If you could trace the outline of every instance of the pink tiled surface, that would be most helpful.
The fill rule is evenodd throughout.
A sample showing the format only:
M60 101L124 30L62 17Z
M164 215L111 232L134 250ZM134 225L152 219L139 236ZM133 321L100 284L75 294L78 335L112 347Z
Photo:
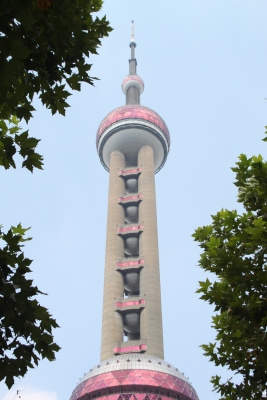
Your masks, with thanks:
M119 307L134 306L142 304L145 304L145 300L143 299L138 300L140 301L131 301L121 302L117 302L116 301L115 306Z
M97 397L97 399L104 400L169 400L172 398L167 396L148 393L117 393L115 394L110 394L105 396Z
M116 266L121 267L136 266L141 265L139 264L144 264L144 260L142 259L141 259L137 261L123 262L118 262L117 261Z
M135 169L119 170L118 174L121 175L125 175L138 173L142 171L142 170L141 166L140 168Z
M147 107L139 105L126 105L118 108L109 113L104 119L101 123L98 129L96 139L97 147L101 136L107 127L114 123L122 120L133 119L139 119L143 120L148 121L159 127L163 132L169 145L170 143L170 138L169 131L166 124L163 120L156 112L152 110Z
M119 197L118 200L120 202L134 200L138 200L143 198L143 196L144 195L140 194L135 196Z
M177 397L177 394L183 394L189 399L194 400L198 400L198 397L191 385L179 378L172 375L156 371L133 369L126 370L125 369L105 373L92 377L78 385L72 394L71 399L69 400L78 400L88 393L91 397L95 392L99 393L99 397L102 399L120 400L119 394L110 395L106 395L109 388L111 392L115 390L117 386L123 393L123 388L131 387L136 392L139 386L141 390L145 385L149 390L147 391L160 390L161 393L165 390L170 392L172 397ZM154 395L148 395L152 396L146 399L143 397L134 397L134 400L151 400L158 399L158 396ZM135 392L133 396L139 396ZM168 400L170 397L166 397Z
M135 231L139 231L137 230L145 228L144 227L144 226L140 224L140 225L133 226L129 227L124 227L126 228L121 227L117 228L117 232L120 233Z
M134 81L132 80L139 82L143 87L144 89L144 83L142 79L137 75L129 75L125 77L122 83L122 88L127 82L132 81Z
M147 348L148 347L144 344L142 344L138 346L133 346L119 347L115 347L113 350L115 355L116 354L121 354L125 353L138 352L145 351Z

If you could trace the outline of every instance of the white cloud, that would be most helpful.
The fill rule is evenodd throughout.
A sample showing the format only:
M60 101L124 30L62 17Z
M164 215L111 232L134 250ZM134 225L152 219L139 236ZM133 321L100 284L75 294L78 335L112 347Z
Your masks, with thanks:
M57 400L57 396L55 392L49 392L44 390L40 390L32 388L26 387L19 387L18 389L9 391L5 396L3 400Z

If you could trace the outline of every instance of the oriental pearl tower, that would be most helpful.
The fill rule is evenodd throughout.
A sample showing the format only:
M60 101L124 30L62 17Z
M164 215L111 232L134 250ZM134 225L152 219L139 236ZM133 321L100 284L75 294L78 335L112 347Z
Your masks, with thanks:
M186 377L176 368L164 360L160 280L156 206L155 175L165 164L170 146L170 137L168 127L160 116L150 108L140 105L140 96L144 89L144 82L137 74L137 62L135 56L134 26L132 22L132 35L130 44L131 56L129 63L129 75L122 81L122 90L126 97L126 104L110 112L102 121L96 134L96 145L100 160L103 166L109 173L108 212L107 220L103 307L102 322L101 361L81 379L71 395L71 400L165 400L169 399L190 400L198 400L198 395Z

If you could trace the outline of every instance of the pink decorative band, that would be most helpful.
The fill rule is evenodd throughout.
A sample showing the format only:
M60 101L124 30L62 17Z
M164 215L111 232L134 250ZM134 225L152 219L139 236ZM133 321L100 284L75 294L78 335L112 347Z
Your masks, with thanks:
M120 170L119 170L118 174L121 175L136 174L141 172L142 170L142 168L138 168L136 169Z
M133 200L131 201L136 201L142 199L143 197L143 195L141 194L137 194L139 195L124 197L120 197L118 198L118 202L130 201Z
M137 225L128 227L121 227L117 228L117 233L123 233L128 232L137 231L144 228L144 226L140 224L141 225Z
M147 346L146 344L142 344L138 346L129 346L121 348L122 347L115 347L113 351L114 351L115 354L119 354L135 352L140 352L145 351L147 350Z
M83 381L76 387L71 396L70 400L79 400L88 398L92 399L111 400L133 399L138 400L153 400L157 399L168 400L180 399L195 400L200 400L192 386L182 378L178 377L176 373L173 376L170 368L170 374L161 372L161 367L155 368L155 362L158 367L158 362L151 361L154 365L153 370L147 369L139 369L134 368L120 369L120 364L117 364L118 360L114 360L113 363L118 365L118 369L106 372L94 375ZM127 394L122 395L121 392Z
M120 307L133 306L137 306L141 304L145 304L145 300L143 299L138 300L140 301L135 301L121 302L117 302L116 301L115 306Z
M142 259L141 259L137 261L121 262L117 262L116 265L118 267L124 267L133 266L137 266L141 264L144 264L144 260Z

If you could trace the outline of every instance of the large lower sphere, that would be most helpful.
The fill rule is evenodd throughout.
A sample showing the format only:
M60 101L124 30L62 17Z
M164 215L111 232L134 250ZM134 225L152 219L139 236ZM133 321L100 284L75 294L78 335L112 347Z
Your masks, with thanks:
M132 353L115 356L100 363L88 372L80 381L72 393L70 400L87 400L91 399L110 400L168 400L172 399L181 400L199 400L198 396L192 385L188 380L178 369L161 359L145 354Z

